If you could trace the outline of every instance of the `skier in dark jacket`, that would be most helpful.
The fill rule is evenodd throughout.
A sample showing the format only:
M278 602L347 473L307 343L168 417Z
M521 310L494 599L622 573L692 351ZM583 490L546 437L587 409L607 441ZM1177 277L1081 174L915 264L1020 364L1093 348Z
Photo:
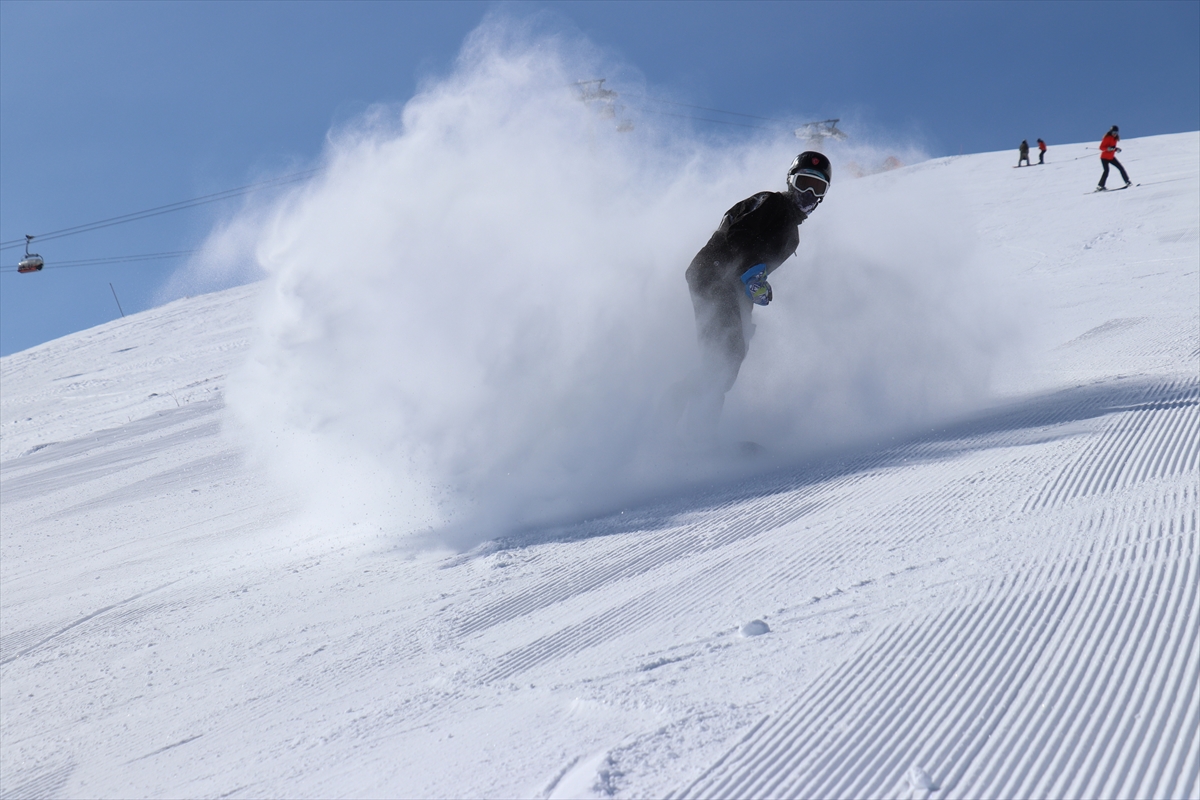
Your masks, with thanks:
M767 277L795 252L799 242L798 227L823 200L831 181L831 165L826 155L808 150L795 158L787 174L788 191L782 193L767 191L755 194L731 207L706 245L698 252L685 272L695 314L701 357L701 373L692 383L687 403L692 427L712 429L720 415L725 393L733 386L747 351L747 329L753 304L765 306L774 298Z
M1019 156L1018 167L1021 166L1023 161L1026 166L1030 165L1029 156L1029 146L1027 140L1022 140L1022 141L1019 147Z

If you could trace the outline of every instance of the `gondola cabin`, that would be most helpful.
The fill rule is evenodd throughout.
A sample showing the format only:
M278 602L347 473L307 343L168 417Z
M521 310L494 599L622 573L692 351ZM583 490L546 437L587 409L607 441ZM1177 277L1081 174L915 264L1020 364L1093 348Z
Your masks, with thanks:
M35 253L29 253L29 245L34 237L31 235L26 235L25 257L18 263L18 273L30 273L40 271L44 268L44 261L42 257Z

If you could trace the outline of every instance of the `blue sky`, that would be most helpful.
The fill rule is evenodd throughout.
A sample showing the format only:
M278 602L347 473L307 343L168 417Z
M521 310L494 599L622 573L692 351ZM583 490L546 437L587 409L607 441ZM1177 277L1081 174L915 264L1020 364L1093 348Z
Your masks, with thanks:
M1200 129L1200 2L926 3L413 3L118 3L3 0L0 4L0 240L8 241L205 195L315 165L330 128L352 120L374 103L404 103L424 82L449 73L464 38L490 13L532 19L540 29L583 35L635 76L646 92L682 103L777 119L840 118L880 139L914 144L932 156L1014 148L1021 139L1045 138L1050 144L1096 140L1115 122L1126 138ZM162 302L164 284L178 263L170 260L55 269L56 262L183 250L197 247L228 206L218 203L34 245L49 264L41 274L0 273L0 355L118 317L110 282L127 314ZM751 129L681 117L678 124L734 138ZM694 117L757 124L756 120L673 106L656 106ZM15 265L20 249L0 252L5 270Z

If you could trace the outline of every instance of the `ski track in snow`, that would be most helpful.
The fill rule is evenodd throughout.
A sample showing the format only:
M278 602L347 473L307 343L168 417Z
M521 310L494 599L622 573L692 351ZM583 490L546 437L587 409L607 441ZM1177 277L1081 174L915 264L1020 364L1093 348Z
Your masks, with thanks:
M304 519L299 498L261 473L225 424L224 383L248 350L255 286L180 301L2 359L0 678L1 797L113 796L968 797L1200 797L1200 312L1200 136L1192 133L1129 141L1129 165L1147 184L1113 197L1079 195L1084 161L1011 176L1002 153L934 160L911 171L942 170L948 185L972 188L984 244L1003 256L1006 272L1056 302L1038 350L993 408L896 441L840 452L566 527L524 532L461 556L408 552L388 534ZM758 618L770 632L747 638L738 628Z
M1067 796L1192 796L1197 791L1196 703L1169 701L1185 697L1200 679L1197 645L1197 529L1195 488L1164 496L1154 524L1127 519L1078 520L1075 525L1095 537L1085 552L1069 554L1052 564L1009 575L978 590L980 597L934 616L893 627L782 710L768 717L679 797L869 797L902 795L909 765L921 765L946 797Z

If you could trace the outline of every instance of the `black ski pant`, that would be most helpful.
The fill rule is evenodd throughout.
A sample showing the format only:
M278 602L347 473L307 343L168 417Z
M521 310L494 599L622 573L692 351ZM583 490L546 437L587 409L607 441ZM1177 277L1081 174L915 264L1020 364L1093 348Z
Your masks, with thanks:
M1045 151L1039 151L1039 165L1045 164L1044 163Z
M1103 170L1101 178L1099 182L1099 187L1104 189L1108 177L1110 164L1115 166L1119 171L1126 184L1130 182L1129 177L1120 162L1115 158L1108 160L1102 159Z
M695 314L702 369L701 381L708 391L723 394L733 387L748 349L744 328L743 315L748 312L750 303L738 278L738 273L741 260L737 255L719 249L706 247L699 252L687 270L686 275Z

